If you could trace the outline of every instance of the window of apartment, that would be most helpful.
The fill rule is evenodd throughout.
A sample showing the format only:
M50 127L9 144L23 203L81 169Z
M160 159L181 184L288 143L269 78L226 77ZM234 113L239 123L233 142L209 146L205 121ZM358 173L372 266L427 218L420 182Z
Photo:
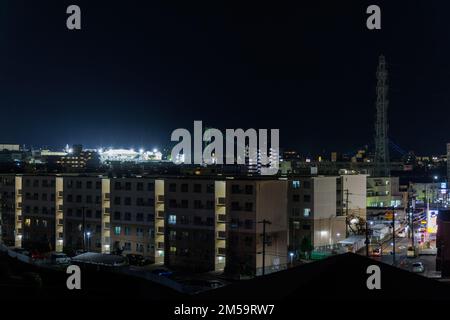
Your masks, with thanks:
M92 216L92 210L91 209L87 209L86 212L86 216L87 218L91 218Z
M154 183L152 182L150 183L148 183L147 186L147 190L150 191L154 191L155 187Z
M101 233L101 225L96 225L96 233L99 233L97 234Z
M120 181L116 181L114 185L114 189L117 190L121 190L121 182Z
M47 201L47 193L43 193L42 195L42 199L43 201Z
M177 216L172 214L173 215L169 215L168 219L168 223L173 225L176 224Z
M253 194L253 185L246 185L245 188L245 193L249 195Z
M101 181L96 181L96 188L97 190L101 189Z
M38 193L34 193L33 196L33 200L38 200L39 198L39 197Z
M115 211L114 214L114 220L121 220L121 212L117 211Z
M202 191L202 185L200 184L194 184L194 192L197 193L201 193Z
M127 226L124 228L124 235L129 236L131 233L131 228Z
M68 188L72 188L73 186L73 180L68 180L67 185Z
M91 195L87 195L86 198L86 202L88 203L92 203L93 200Z
M129 242L125 242L124 245L123 250L126 251L131 251L131 243Z
M82 182L80 181L76 181L76 188L78 189L82 189Z
M131 182L126 182L125 185L125 190L130 191L131 189Z
M147 214L147 221L150 222L154 221L154 214Z
M300 189L301 185L299 180L295 180L293 181L292 182L292 188L295 189Z
M239 202L231 202L231 210L236 211L240 211L240 209Z
M39 180L33 180L33 187L39 187Z
M311 195L304 195L303 197L303 201L306 202L310 202L311 200Z
M206 222L207 225L209 226L213 226L214 224L214 218L210 217L207 217Z
M174 183L170 183L169 186L169 192L176 192L176 184Z
M86 188L88 189L92 189L92 181L87 181L86 184Z
M101 219L101 210L96 210L96 217L97 219Z
M206 202L206 209L214 209L214 201L209 200L207 201Z
M143 191L143 183L142 182L138 182L136 185L137 192L138 191Z
M126 212L124 218L125 221L131 221L131 213L130 212Z
M201 217L197 216L194 216L194 225L200 225L202 224L202 220Z
M310 217L311 209L309 208L304 208L303 216L306 217Z
M115 226L114 229L114 234L116 235L120 235L121 233L121 226Z
M254 211L253 210L253 203L251 202L246 202L245 205L245 211L250 212Z
M200 209L202 208L202 204L201 200L194 200L194 209Z
M206 192L209 193L214 193L214 184L207 184L206 187Z
M310 181L304 181L304 188L306 189L310 189L311 185Z
M121 203L121 198L117 196L115 197L114 198L114 204L116 205L120 205Z
M175 199L170 199L169 202L169 208L177 208L177 203Z
M300 208L292 208L292 216L299 216L300 214Z
M176 254L177 250L178 249L174 246L170 246L170 253L172 254Z
M144 252L144 245L140 243L136 243L136 251L142 253Z
M139 197L140 198L136 198L136 205L139 206L143 206L144 204L144 202L143 198Z
M125 197L124 202L125 205L130 206L131 204L131 197Z
M184 183L182 184L181 185L181 192L188 192L188 184Z
M71 208L67 209L67 212L68 216L72 216L73 214L73 210L74 209Z
M235 184L234 183L231 187L231 193L234 194L238 194L242 191L240 191L240 186Z
M244 227L245 225L245 229L252 229L253 227L253 220L247 219L246 221L245 219Z
M136 230L136 235L139 237L143 237L144 233L144 232L143 228L139 227L137 227Z
M100 204L101 201L100 196L96 196L95 201L96 204Z
M189 201L185 199L186 200L181 200L181 208L188 208L188 205Z
M77 209L76 211L76 215L77 217L81 217L82 215L82 209Z
M293 194L292 197L292 201L295 202L299 202L300 200L300 195L298 194Z
M81 195L77 195L76 197L76 201L77 203L81 203L82 201L82 196Z
M142 222L144 219L144 214L142 213L137 213L136 216L136 221Z

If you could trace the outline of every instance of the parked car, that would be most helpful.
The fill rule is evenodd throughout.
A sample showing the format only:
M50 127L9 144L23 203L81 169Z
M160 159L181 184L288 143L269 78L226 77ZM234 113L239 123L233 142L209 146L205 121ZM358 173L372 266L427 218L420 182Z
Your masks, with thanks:
M381 256L381 248L375 248L377 249L373 249L372 252L372 256L378 257Z
M155 269L151 271L154 274L159 276L163 276L168 277L172 275L173 273L173 272L167 269L163 268L157 268L159 269Z
M41 253L37 251L32 251L31 254L31 258L34 260L40 260L45 259L45 258L44 254Z
M225 285L226 284L221 281L217 280L210 280L195 279L191 280L188 280L180 282L184 285L184 290L188 293L196 293L208 290L214 289L225 286Z
M417 273L423 273L425 270L425 268L422 262L416 262L412 264L412 272Z
M128 260L130 265L141 266L147 265L152 263L152 261L150 259L146 258L142 255L138 254L127 254L126 256Z
M55 253L51 253L50 258L51 263L56 264L69 264L71 261L71 259L66 255L67 254L54 252Z

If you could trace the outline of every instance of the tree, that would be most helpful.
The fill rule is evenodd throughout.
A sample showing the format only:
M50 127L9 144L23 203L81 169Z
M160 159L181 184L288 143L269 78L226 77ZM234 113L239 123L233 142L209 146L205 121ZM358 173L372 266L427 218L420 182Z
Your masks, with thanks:
M305 257L308 258L310 257L310 254L311 252L314 248L311 242L310 238L306 237L304 237L301 242L300 247L301 252L305 253Z

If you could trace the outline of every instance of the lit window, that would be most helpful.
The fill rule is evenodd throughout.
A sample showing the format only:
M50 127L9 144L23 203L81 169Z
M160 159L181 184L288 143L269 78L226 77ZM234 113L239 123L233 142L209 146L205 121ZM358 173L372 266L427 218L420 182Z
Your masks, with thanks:
M300 187L300 181L296 180L292 182L292 185L293 189L299 189Z
M177 250L175 246L171 246L170 248L170 252L172 253L176 253Z
M304 217L309 217L310 215L311 209L309 208L304 208L304 215L303 213Z
M114 230L114 234L116 235L120 235L121 233L121 227L119 226L115 226Z
M169 215L169 218L168 223L171 224L176 224L176 215Z

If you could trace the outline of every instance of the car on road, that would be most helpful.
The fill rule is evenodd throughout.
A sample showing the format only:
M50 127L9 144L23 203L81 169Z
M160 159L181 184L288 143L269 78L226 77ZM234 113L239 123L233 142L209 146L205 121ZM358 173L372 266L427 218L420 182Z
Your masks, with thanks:
M422 262L416 262L412 264L412 272L417 273L423 273L425 270L425 268Z
M167 269L163 268L152 269L151 273L159 276L170 277L173 273L173 272Z
M52 264L70 264L71 260L66 254L57 252L54 252L50 254L50 260Z
M381 256L381 248L375 248L377 249L373 249L372 252L372 256L379 257Z

